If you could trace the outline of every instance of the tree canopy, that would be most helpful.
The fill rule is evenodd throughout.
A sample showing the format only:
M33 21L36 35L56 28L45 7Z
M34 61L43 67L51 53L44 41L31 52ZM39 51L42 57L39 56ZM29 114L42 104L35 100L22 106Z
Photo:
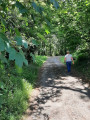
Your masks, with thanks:
M36 50L35 47L36 45L37 51L35 51L39 54L44 55L56 55L65 54L65 51L68 49L73 52L80 50L89 51L87 52L90 56L90 25L89 27L90 19L90 4L89 0L1 0L0 3L0 54L0 58L3 62L8 63L9 60L14 61L16 62L14 63L20 67L24 64L28 65L28 61L26 57L26 53L27 54L25 50L29 50L29 46ZM32 57L34 53L33 54L32 51L28 55ZM6 55L8 52L8 60L6 56Z

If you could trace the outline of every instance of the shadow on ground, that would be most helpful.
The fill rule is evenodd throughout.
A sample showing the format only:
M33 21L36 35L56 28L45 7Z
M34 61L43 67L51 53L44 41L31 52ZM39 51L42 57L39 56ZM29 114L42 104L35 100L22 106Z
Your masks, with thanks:
M43 112L44 110L44 106L48 101L57 102L59 97L59 100L61 95L62 97L62 92L63 88L65 90L69 90L80 93L81 95L81 99L85 99L87 97L89 100L90 98L90 88L86 87L82 88L73 88L73 85L79 82L81 82L83 86L83 84L84 84L79 76L75 73L74 74L74 70L71 74L68 74L65 66L61 64L59 65L53 64L53 61L52 64L48 65L44 67L43 66L42 73L42 74L40 78L40 94L36 97L34 101L33 100L31 104L30 102L30 106L29 108L31 112L26 114L30 115L29 116L33 114L34 117L35 115L35 118L40 115L41 117L41 114L44 118L41 120L49 120L49 118L48 114L47 114ZM71 81L70 85L72 86L66 86L64 81L66 81L68 77L73 77L77 79L76 81ZM48 106L46 107L49 107L49 103ZM35 120L37 120L36 118Z

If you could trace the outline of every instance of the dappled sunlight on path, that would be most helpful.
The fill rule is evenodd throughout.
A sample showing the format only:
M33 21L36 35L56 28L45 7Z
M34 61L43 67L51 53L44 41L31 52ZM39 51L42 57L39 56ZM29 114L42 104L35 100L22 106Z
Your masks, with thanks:
M73 73L70 75L67 74L67 71L65 66L59 61L59 57L51 57L49 58L48 58L47 62L44 63L41 76L40 78L40 82L41 86L36 90L35 91L32 96L32 100L30 100L30 106L25 114L25 115L22 120L89 120L90 116L90 89L89 89L87 84L82 84L82 80Z

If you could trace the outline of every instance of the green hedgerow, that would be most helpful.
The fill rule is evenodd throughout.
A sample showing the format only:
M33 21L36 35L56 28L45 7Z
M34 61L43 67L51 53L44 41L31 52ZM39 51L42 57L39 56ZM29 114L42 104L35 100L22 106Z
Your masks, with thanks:
M8 66L8 67L6 70L4 64L0 63L0 120L19 120L24 112L25 112L28 106L28 100L33 89L38 75L38 71L40 67L44 62L46 59L46 57L41 56L37 56L35 57L36 59L36 63L28 65L29 66L24 66L21 68L16 67L18 66L11 67L13 66Z

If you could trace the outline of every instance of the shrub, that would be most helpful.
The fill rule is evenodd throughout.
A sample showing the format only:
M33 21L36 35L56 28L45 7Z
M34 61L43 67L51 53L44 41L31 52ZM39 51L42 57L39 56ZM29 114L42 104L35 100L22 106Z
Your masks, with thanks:
M32 90L36 81L38 73L39 68L43 63L46 59L46 57L40 56L41 57L36 56L36 61L39 61L33 64L28 65L27 67L25 66L22 67L24 68L18 68L17 66L13 67L9 65L7 69L5 69L4 64L0 63L0 120L19 120L23 113L24 113L28 106L28 99L30 96Z

